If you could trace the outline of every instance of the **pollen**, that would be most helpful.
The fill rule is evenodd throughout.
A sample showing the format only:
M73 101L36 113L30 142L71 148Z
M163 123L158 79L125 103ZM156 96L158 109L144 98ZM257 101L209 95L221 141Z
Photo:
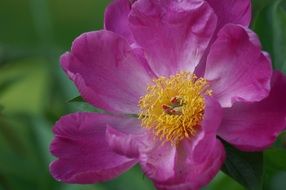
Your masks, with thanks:
M139 115L139 119L141 120L142 126L153 131L155 135L164 141L168 141L175 145L185 138L190 138L195 136L200 127L200 124L203 118L205 106L205 96L211 96L211 91L209 88L208 81L203 78L199 78L194 74L186 72L183 72L167 77L162 76L153 80L153 82L148 86L146 95L140 98L139 103L140 110Z

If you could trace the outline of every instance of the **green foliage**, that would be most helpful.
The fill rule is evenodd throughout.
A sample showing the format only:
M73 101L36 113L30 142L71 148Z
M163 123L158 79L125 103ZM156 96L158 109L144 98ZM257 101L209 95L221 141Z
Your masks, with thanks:
M49 190L96 190L123 189L150 190L154 189L152 183L143 174L138 166L111 182L93 185L70 185L57 182L49 175L48 166L53 159L49 152L49 145L53 137L51 130L54 123L60 116L77 111L103 112L84 102L71 82L67 78L59 66L58 59L61 54L69 49L73 39L81 33L102 28L103 15L105 7L109 0L86 0L81 2L74 0L10 0L8 1L0 1L0 190L28 190L32 189ZM204 190L241 190L245 188L252 190L285 190L286 166L285 136L281 135L276 144L270 149L262 153L243 153L226 144L227 158L222 173L221 171L211 183ZM275 68L286 72L286 0L253 0L254 17L252 27L258 34L266 51L270 52Z
M226 158L222 171L226 173L245 187L250 190L262 190L263 165L263 153L261 152L252 153L242 152L235 148L230 145L231 144L224 143L226 152Z
M95 107L84 101L84 99L80 96L78 96L68 101L68 103L72 105L76 110L77 108L77 111L94 112L101 113L106 113L105 111Z
M284 70L282 71L286 72L286 34L286 0L255 0L254 5L258 7L255 13L255 17L253 20L253 28L259 36L262 42L263 48L270 53L273 61L273 66L277 69Z
M285 163L286 157L286 153L285 148L276 148L276 147L265 151L264 154L264 164L265 168L264 177L264 185L265 189L277 190L281 190L285 187L286 183L285 179L286 173L286 161ZM284 176L284 179L280 180L278 179L282 176Z

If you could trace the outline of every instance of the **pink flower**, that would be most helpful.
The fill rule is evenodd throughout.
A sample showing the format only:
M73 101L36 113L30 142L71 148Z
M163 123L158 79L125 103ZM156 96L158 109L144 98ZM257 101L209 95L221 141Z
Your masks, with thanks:
M83 98L92 105L105 110L107 114L93 113L75 113L62 117L55 125L53 129L55 136L50 148L52 154L58 158L50 164L50 170L55 179L70 183L94 183L113 179L139 162L145 174L152 180L158 190L181 190L198 189L206 184L216 175L225 159L224 147L217 136L243 151L260 151L272 145L279 132L285 129L286 115L286 77L278 72L272 72L271 61L267 53L263 52L258 38L254 32L247 28L250 22L251 10L250 0L164 0L138 0L133 3L127 0L116 0L106 9L104 30L83 34L74 41L70 52L64 54L61 58L61 65L69 77L74 82Z

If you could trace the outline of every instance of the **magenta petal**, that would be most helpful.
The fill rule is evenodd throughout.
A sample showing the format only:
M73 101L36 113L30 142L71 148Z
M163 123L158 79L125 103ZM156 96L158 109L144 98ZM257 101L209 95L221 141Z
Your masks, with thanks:
M133 118L131 119L126 119L125 122L121 122L120 124L114 124L115 126L114 127L111 123L107 129L106 134L106 138L109 145L112 149L114 151L119 154L124 155L131 158L137 158L139 157L139 153L147 150L151 148L152 148L152 143L151 136L147 130L146 130L140 126L140 121L137 119Z
M224 109L224 118L221 126L218 132L219 136L230 143L234 145L238 148L245 151L259 151L264 149L270 146L275 140L277 136L281 131L285 129L286 125L286 77L282 74L275 71L272 80L272 88L270 93L268 97L260 102L256 103L236 103L232 108Z
M130 42L134 42L133 37L128 24L128 16L131 9L131 4L129 0L115 0L106 8L105 15L105 29L116 33L123 36L125 38Z
M235 101L250 102L256 102L261 100L268 95L270 88L270 83L272 71L271 63L268 57L261 50L259 41L254 34L250 30L238 25L228 24L219 32L218 37L212 46L209 54L207 60L205 76L211 83L211 88L213 89L214 95L223 107L230 107Z
M190 151L194 147L186 141L183 148L182 146L177 152L181 152L181 156L176 156L176 162L181 166L175 165L176 169L177 179L164 182L155 182L155 185L158 190L198 190L209 183L219 171L225 159L225 153L224 148L222 144L219 140L216 140L212 142L202 142L200 143L205 144L200 148L196 148L197 151L204 152L209 151L205 159L200 162L196 162L192 157L195 157L195 155L191 156L191 153L183 153L186 151ZM182 161L184 163L178 163ZM211 147L210 143L212 143Z
M163 1L155 0L138 0L133 5L129 17L130 27L136 41L145 51L147 59L153 71L158 75L163 75L167 76L183 70L193 72L195 67L199 62L213 34L216 27L216 23L217 19L211 7L203 0L193 0L173 1L169 0Z
M185 190L198 189L205 185L216 175L224 161L225 155L224 148L220 141L216 139L216 131L221 122L222 110L219 104L212 99L207 98L207 105L203 122L201 124L201 130L196 137L184 140L176 146L173 146L168 143L160 144L150 151L143 154L141 154L140 160L144 173L153 180L158 190Z
M251 0L207 0L207 1L214 10L218 18L218 21L216 31L211 41L209 46L204 55L200 63L197 67L195 72L198 76L202 76L205 71L205 67L208 51L209 53L210 45L215 41L217 34L218 31L227 24L231 23L235 24L239 24L245 26L249 26L251 19ZM254 34L253 31L252 34Z
M112 178L116 177L127 170L134 165L138 161L114 153L109 147L105 138L106 124L119 123L125 120L123 118L93 113L75 113L62 117L55 125L53 129L55 136L50 148L51 153L58 158L50 164L50 169L51 173L55 179L70 183L78 183L82 184L99 182L112 179Z
M251 19L251 0L207 0L207 1L211 6L214 10L216 14L218 17L218 29L221 29L224 25L229 23L238 24L246 26L249 26Z
M86 33L77 38L74 42L70 53L64 54L61 58L61 64L63 68L76 85L79 90L81 95L84 99L97 107L104 109L111 112L137 113L138 109L138 101L140 97L145 94L146 86L154 76L148 66L144 61L144 58L140 57L138 53L134 53L132 49L124 39L114 33L107 31L94 32Z

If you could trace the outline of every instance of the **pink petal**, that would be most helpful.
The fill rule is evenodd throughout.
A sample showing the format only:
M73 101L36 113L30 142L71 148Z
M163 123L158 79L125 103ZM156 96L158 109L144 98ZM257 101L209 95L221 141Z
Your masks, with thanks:
M207 0L207 1L211 6L214 10L216 14L218 17L218 29L220 29L225 25L229 23L245 25L243 26L249 26L251 19L251 0Z
M148 62L157 75L170 75L183 70L193 72L195 67L199 62L212 36L216 26L216 17L210 6L204 0L190 0L174 1L168 0L164 1L156 0L138 0L133 5L129 17L130 27L136 41L145 51Z
M185 147L181 147L177 152L181 152L181 156L175 156L178 164L174 166L177 168L175 172L179 175L175 181L169 180L171 181L161 182L155 183L156 188L159 190L198 190L209 183L219 171L225 159L225 153L224 148L222 144L219 140L212 141L214 142L209 141L205 142L200 142L205 145L200 148L196 148L196 150L201 152L205 152L209 151L205 159L200 162L197 162L190 157L196 157L190 153L183 155L183 151L190 151L194 147L189 143L184 144ZM210 147L210 142L212 144Z
M156 186L160 190L185 190L198 189L205 185L216 175L224 161L225 155L223 145L216 138L216 131L221 122L222 110L217 102L211 99L207 98L207 105L203 122L201 123L202 127L197 136L192 138L183 140L179 145L173 146L168 143L160 144L151 150L140 155L140 163L142 166L144 173L153 180Z
M256 103L240 103L234 104L233 108L228 108L224 110L224 118L221 126L218 133L220 137L221 137L238 148L245 151L259 151L264 149L270 146L275 140L277 136L281 131L285 129L286 125L286 76L278 72L275 72L272 78L272 88L270 93L268 97L260 102Z
M115 152L119 154L124 155L131 158L138 158L140 153L149 149L153 147L152 142L151 136L148 132L148 131L141 127L140 121L138 119L132 118L125 121L124 124L122 121L119 125L117 124L113 124L116 126L109 125L106 132L106 138L109 145L112 149Z
M211 83L211 87L214 93L214 97L218 99L220 103L223 107L230 107L233 103L238 101L243 102L251 102L260 101L268 95L270 88L270 83L272 71L270 59L260 49L259 41L254 34L250 33L250 31L238 25L228 24L219 32L218 37L212 46L207 59L206 71L205 76Z
M51 144L50 149L53 155L57 157L57 159L51 163L50 168L51 173L55 179L70 183L78 183L82 184L99 182L109 180L116 177L127 170L134 165L138 161L116 154L109 148L105 138L105 132L107 124L124 122L124 118L110 116L93 113L75 113L62 117L55 125L53 130L55 137Z
M217 36L217 32L225 25L230 23L243 25L244 26L249 26L251 19L251 0L207 0L207 1L214 10L216 14L218 17L218 21L216 31L209 45L202 58L200 63L197 67L195 73L199 76L203 76L205 71L207 56L209 52L211 46L215 40ZM253 32L250 33L254 34Z
M133 37L128 24L128 16L131 9L131 4L129 0L113 0L111 4L106 8L105 15L105 29L116 33L126 38L129 42L134 42Z
M138 109L138 101L140 97L145 94L146 86L154 76L142 57L139 57L139 54L133 52L126 40L125 40L114 33L107 31L94 32L86 33L77 38L74 42L70 53L64 54L61 58L61 64L63 68L76 85L79 90L81 95L84 99L97 107L104 109L111 112L137 113Z

